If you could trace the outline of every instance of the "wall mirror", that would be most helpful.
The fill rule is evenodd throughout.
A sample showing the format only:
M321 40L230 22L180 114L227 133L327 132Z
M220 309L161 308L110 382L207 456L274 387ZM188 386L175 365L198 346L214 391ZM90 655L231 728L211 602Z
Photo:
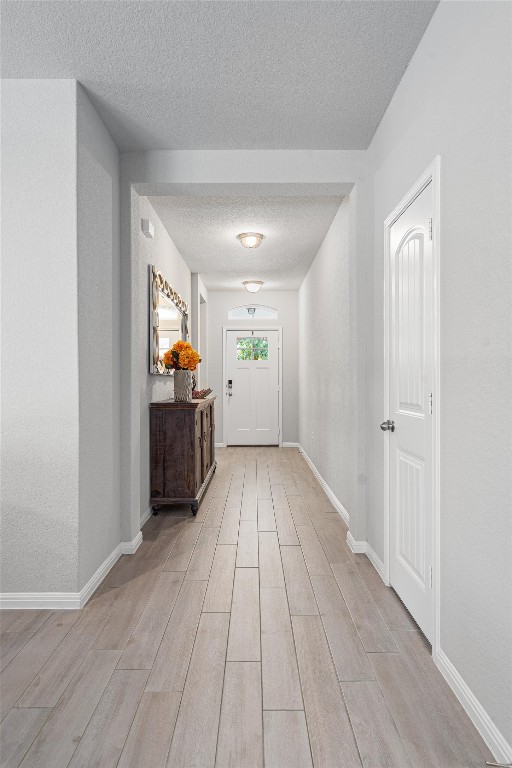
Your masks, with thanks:
M150 268L150 298L149 325L150 339L149 372L155 374L170 375L164 366L162 358L165 352L172 347L178 339L188 341L188 305L177 292L171 286L160 271L153 264Z

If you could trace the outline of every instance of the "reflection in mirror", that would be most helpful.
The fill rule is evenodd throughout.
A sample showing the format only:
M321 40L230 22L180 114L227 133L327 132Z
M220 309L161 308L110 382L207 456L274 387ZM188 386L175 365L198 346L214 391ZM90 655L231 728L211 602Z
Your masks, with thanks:
M182 315L175 305L164 295L160 293L158 313L159 319L158 327L159 335L159 359L161 360L164 353L172 347L176 341L182 338L181 333Z
M152 266L150 274L150 354L149 367L150 373L169 375L169 371L165 369L162 360L164 353L169 349L180 339L188 341L188 306L178 293L173 289L156 267Z

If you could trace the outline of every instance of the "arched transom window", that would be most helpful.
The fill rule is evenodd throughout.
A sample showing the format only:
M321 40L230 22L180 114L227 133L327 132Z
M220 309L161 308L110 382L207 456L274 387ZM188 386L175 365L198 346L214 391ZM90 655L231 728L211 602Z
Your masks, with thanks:
M278 319L278 313L277 309L267 306L255 304L250 304L231 308L228 312L228 320L263 320Z

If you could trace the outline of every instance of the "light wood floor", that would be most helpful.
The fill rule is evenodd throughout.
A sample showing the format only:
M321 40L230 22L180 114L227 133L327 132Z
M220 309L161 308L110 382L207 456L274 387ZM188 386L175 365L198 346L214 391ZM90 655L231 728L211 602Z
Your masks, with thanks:
M122 557L82 611L6 611L2 612L1 672L1 768L49 768L161 768L168 767L327 768L358 767L476 768L492 757L431 660L427 643L393 591L385 587L365 556L352 554L345 545L346 528L296 449L221 449L215 478L195 519L182 507L150 519L143 529L144 541L135 555Z

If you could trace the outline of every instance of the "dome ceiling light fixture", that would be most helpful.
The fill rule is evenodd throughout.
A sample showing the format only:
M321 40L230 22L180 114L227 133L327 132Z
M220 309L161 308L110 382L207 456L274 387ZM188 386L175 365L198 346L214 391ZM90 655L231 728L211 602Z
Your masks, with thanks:
M251 293L256 293L260 290L263 285L263 281L257 280L250 280L246 281L243 281L243 285L246 290Z
M237 238L244 247L252 249L259 247L264 237L263 234L254 232L245 232L237 235Z

